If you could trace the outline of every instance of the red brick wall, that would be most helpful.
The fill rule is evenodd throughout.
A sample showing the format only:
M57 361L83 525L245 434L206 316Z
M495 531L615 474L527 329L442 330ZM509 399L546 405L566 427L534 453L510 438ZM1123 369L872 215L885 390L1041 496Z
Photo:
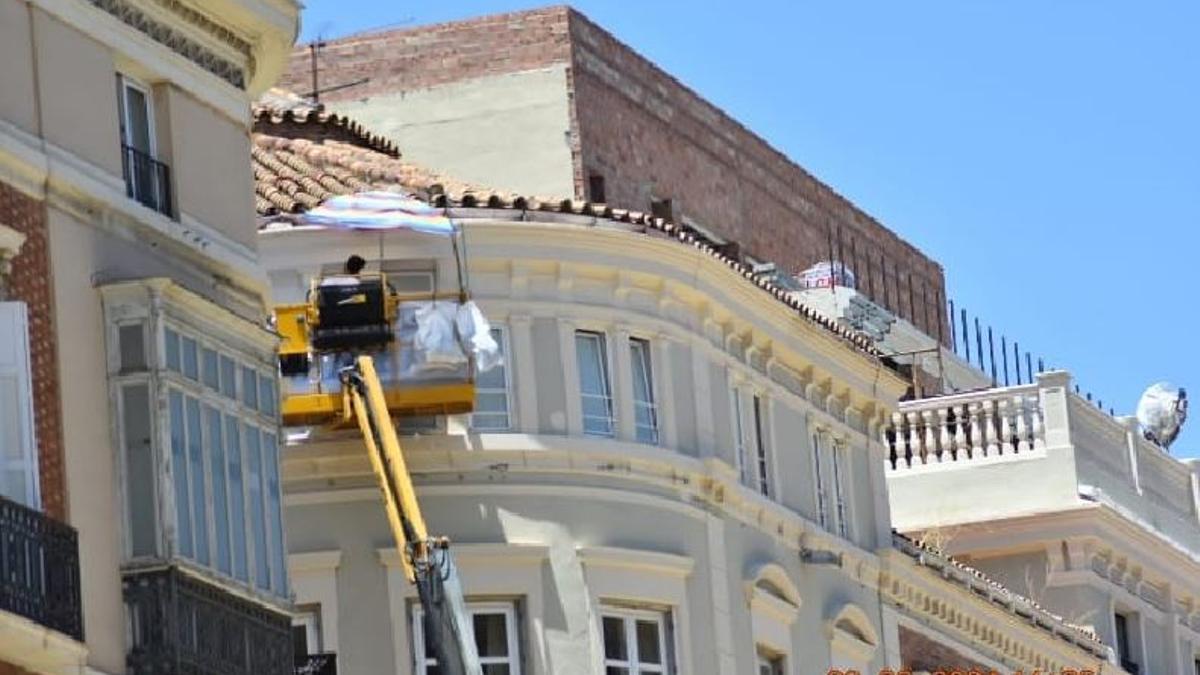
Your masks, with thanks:
M464 21L429 25L415 29L368 33L326 42L317 59L319 88L330 87L369 77L368 83L321 95L323 101L353 100L377 94L412 90L479 77L536 69L569 61L567 9L560 6L525 12L498 14ZM312 90L311 54L307 45L294 49L287 71L276 85L303 94Z
M739 242L743 252L794 273L830 256L830 237L842 236L837 258L844 258L859 278L859 289L931 333L949 339L944 310L945 288L942 268L737 122L574 10L554 7L414 28L368 34L327 42L318 59L321 86L334 86L370 76L370 83L324 94L324 101L349 100L563 63L568 63L575 197L586 198L586 181L593 172L604 176L608 204L648 212L652 197L672 199L677 216L685 216L722 237ZM280 85L301 92L311 90L309 49L299 46Z
M48 234L44 204L0 181L0 222L24 234L26 239L18 256L14 259L10 280L10 298L24 302L28 305L35 418L35 432L38 446L42 505L46 513L61 520L66 520L66 493L57 359L52 304L53 293L50 266Z
M990 668L985 667L972 659L963 656L953 649L922 634L900 625L899 636L902 662L901 666L913 672L923 671L934 672L943 671L947 672L954 671L987 673L992 672Z

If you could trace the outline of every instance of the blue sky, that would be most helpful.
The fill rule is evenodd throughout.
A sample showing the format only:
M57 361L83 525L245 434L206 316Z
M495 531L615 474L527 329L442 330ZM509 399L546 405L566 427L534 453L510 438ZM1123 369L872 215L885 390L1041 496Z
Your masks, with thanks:
M1200 285L1200 5L1193 0L1125 2L1103 0L789 1L580 0L574 6L739 120L944 265L951 297L1052 364L1070 369L1080 383L1119 412L1131 413L1145 385L1165 379L1200 392L1200 366L1195 347L1200 324L1196 295ZM379 0L308 0L301 39L338 36L383 25L415 25L538 6L516 1L482 0L420 4ZM1174 452L1200 457L1200 405Z

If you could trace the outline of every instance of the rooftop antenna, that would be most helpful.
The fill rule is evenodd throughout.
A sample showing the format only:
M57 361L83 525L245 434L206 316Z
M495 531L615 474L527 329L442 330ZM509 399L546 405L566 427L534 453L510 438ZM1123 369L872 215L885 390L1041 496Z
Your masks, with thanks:
M310 98L315 105L320 105L319 98L321 93L331 92L356 86L369 82L370 78L366 77L350 82L323 88L319 87L319 72L318 57L320 52L327 44L323 37L324 31L322 30L313 41L309 43L311 83L311 91L305 94L304 98Z

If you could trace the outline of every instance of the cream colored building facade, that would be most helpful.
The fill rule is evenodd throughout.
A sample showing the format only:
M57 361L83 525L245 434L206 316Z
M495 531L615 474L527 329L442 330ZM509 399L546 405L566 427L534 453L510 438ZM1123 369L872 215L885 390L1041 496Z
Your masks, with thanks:
M646 220L506 207L480 195L448 213L464 226L472 292L498 330L507 360L502 371L481 380L477 415L399 423L430 529L453 538L468 601L487 634L486 662L505 673L782 673L812 675L847 669L874 673L905 660L903 636L915 636L968 662L998 669L1099 668L1106 655L1095 640L952 562L891 534L881 434L906 382L865 349L751 282L728 259ZM354 434L309 429L291 433L283 462L291 573L310 650L335 653L340 673L426 673L413 589L403 579L361 440ZM262 231L260 246L278 303L301 301L311 277L358 252L416 284L454 285L444 243L274 224Z
M945 551L983 571L1074 623L1092 628L1130 673L1194 675L1200 668L1200 462L1176 459L1142 437L1135 418L1110 416L1073 391L1071 377L1067 372L1039 373L1034 384L985 390L903 403L895 416L895 436L887 470L894 523L903 533L931 532Z
M246 566L282 557L281 523L271 513L269 452L246 445L235 468L228 443L273 439L279 425L273 407L247 402L263 386L273 391L275 337L262 327L267 289L257 263L251 174L247 163L250 102L276 78L297 32L299 7L293 0L0 0L0 246L8 275L1 323L0 392L15 395L0 419L4 459L4 545L23 549L7 548L0 618L0 673L288 672L289 589L281 562L264 575ZM235 497L233 473L244 471L241 496ZM261 667L267 657L285 667Z

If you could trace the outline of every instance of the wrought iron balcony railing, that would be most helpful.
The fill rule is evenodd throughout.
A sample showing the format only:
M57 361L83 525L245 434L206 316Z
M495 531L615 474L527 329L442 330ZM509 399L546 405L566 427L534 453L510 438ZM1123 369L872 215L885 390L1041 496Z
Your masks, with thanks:
M330 652L314 654L305 655L302 659L297 660L295 670L295 675L337 675L337 664L336 653Z
M169 167L145 153L128 145L122 144L122 166L127 195L145 206L170 217L172 216L172 210Z
M76 530L68 525L57 521L40 512L0 496L0 609L22 616L79 641L83 640L78 543Z
M172 567L150 570L126 571L123 581L124 598L128 611L132 645L127 657L127 672L131 675L156 675L160 673L187 673L193 675L294 675L290 616L241 597L230 591Z

